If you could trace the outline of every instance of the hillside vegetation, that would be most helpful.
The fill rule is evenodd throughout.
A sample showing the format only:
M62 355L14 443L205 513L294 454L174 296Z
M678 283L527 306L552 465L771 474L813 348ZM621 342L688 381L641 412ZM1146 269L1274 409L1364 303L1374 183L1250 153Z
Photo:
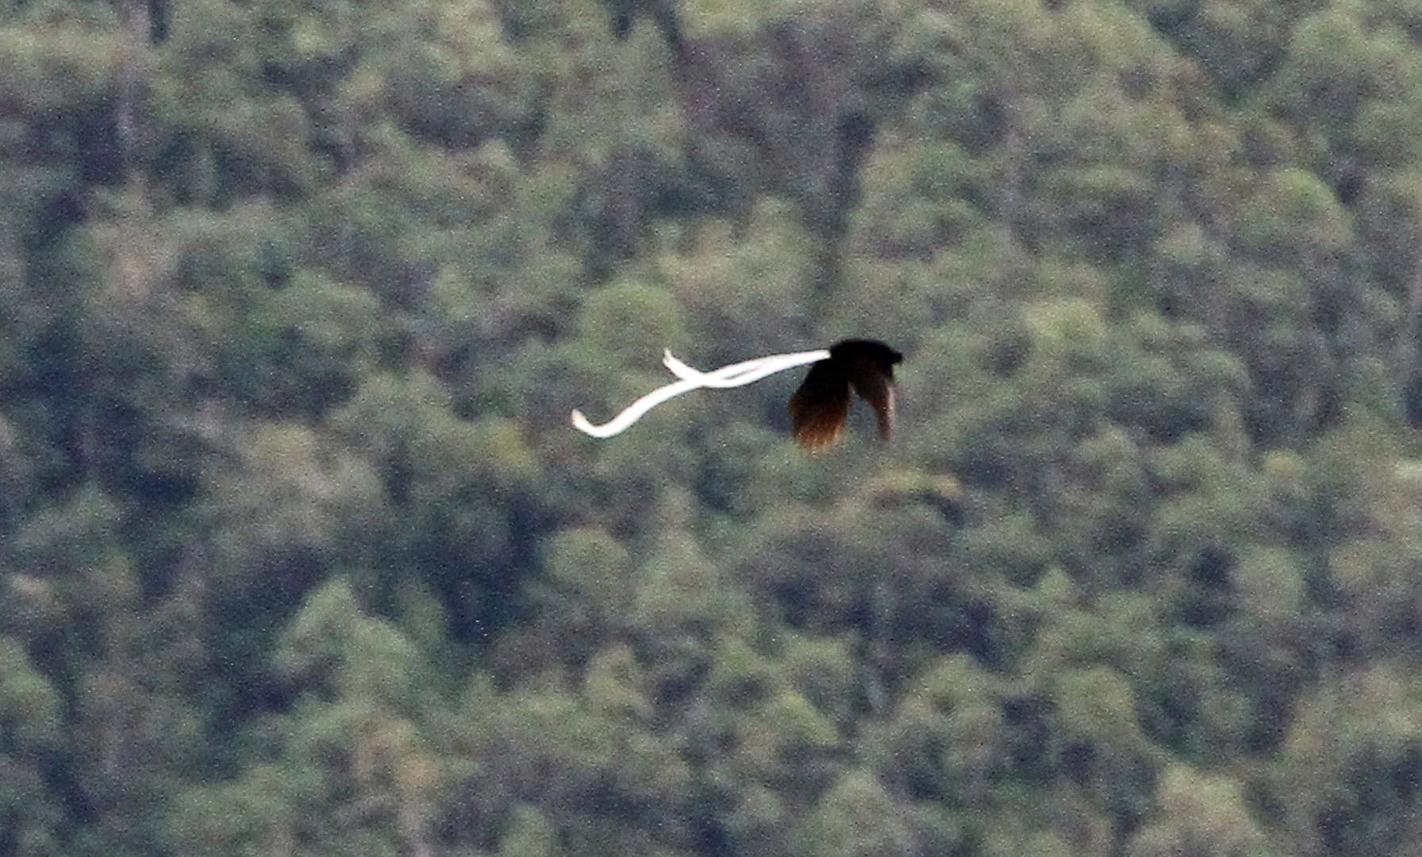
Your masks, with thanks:
M929 857L1268 857L1412 854L1422 845L1422 262L1422 5L1414 0L220 0L0 0L0 856L361 855L549 857ZM667 377L663 347L701 369L853 337L879 337L904 352L897 437L881 446L863 409L835 451L809 456L790 443L785 405L799 373L676 399L615 439L591 440L568 425L574 406L600 422Z

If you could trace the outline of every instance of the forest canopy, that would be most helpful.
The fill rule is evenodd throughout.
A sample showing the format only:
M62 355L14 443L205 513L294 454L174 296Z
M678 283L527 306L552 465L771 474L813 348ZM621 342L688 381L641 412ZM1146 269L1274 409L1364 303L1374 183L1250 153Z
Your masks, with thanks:
M0 855L594 855L1269 857L1403 853L1422 835L1422 330L1422 6L1407 0L589 0L0 0ZM895 439L880 445L864 412L833 451L809 456L788 439L793 374L675 399L617 438L593 441L567 423L575 406L598 423L665 379L663 348L702 368L854 338L882 339L904 353Z

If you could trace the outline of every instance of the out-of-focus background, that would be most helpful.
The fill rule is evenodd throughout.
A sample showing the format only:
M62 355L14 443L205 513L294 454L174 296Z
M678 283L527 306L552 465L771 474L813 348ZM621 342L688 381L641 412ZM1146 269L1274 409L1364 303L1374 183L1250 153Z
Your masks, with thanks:
M2 0L0 41L0 856L458 855L1246 857L1417 854L1422 844L1422 204L1422 5L1412 0L408 0ZM785 403L801 372L675 400L620 437L595 442L568 425L573 406L600 422L659 383L663 346L701 368L851 337L880 337L904 352L899 436L880 446L861 407L836 450L812 457L789 442Z

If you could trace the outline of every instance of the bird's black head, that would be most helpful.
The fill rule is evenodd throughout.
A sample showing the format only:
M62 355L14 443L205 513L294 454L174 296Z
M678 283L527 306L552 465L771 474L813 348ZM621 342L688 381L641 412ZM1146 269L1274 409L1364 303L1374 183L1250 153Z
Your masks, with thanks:
M862 339L850 339L838 342L830 347L831 359L839 361L866 361L887 368L902 362L904 355L881 341Z

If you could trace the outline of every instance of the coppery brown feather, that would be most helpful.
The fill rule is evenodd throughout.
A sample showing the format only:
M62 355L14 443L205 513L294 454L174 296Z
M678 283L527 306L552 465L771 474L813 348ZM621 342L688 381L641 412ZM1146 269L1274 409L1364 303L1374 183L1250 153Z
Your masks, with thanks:
M875 412L879 436L883 441L891 438L894 414L894 389L891 376L886 376L878 366L867 362L850 365L849 382L855 392L869 403Z
M844 428L850 403L848 378L832 360L823 360L814 364L789 404L793 436L802 446L814 450L821 449L833 443Z

